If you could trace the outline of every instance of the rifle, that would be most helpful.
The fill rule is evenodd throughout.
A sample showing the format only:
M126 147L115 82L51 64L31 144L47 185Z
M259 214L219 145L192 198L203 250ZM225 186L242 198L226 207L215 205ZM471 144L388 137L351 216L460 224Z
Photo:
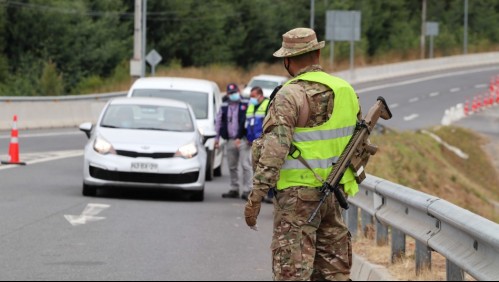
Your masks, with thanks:
M368 138L380 117L386 120L390 119L392 115L384 98L380 96L374 106L372 106L366 116L362 121L358 122L351 138L345 149L341 155L337 163L333 164L333 170L324 182L320 190L323 194L317 207L309 218L307 223L311 223L317 214L320 208L331 192L333 192L342 208L347 209L349 208L348 202L339 188L340 181L348 168L352 168L355 173L355 180L359 185L366 177L364 168L368 161L370 156L377 152L377 146L370 143Z

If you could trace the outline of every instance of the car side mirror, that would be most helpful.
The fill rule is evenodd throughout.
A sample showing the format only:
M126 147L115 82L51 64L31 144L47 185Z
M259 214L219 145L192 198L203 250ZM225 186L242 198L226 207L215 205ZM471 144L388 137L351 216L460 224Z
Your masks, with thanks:
M208 139L215 138L216 136L216 132L212 130L204 130L203 132L202 130L203 144L205 144Z
M90 134L92 130L93 126L92 123L88 122L84 123L82 123L79 127L80 131L84 132L86 134L87 138L90 138Z

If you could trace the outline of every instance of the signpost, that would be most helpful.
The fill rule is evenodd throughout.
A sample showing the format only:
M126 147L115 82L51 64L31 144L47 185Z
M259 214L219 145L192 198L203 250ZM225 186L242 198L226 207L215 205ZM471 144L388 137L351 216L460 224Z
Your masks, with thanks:
M334 58L334 41L350 41L350 67L351 79L354 75L353 68L354 70L354 41L360 41L361 27L361 11L347 11L331 10L326 12L326 40L330 40L331 43L330 64L333 65Z
M433 38L439 34L439 26L438 22L426 22L426 31L425 35L430 37L429 57L429 58L433 58L433 48L434 50L433 43Z

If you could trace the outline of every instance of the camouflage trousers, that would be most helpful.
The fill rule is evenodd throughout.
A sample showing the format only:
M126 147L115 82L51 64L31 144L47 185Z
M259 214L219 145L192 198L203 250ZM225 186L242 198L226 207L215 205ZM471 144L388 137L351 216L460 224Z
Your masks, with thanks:
M319 203L321 194L317 189L295 187L276 192L274 203L275 210L274 215L274 232L271 246L273 259L273 272L275 281L310 281L328 280L333 281L344 281L350 279L350 271L352 263L351 235L343 221L341 213L341 209L332 192L328 197L312 222L308 225L307 220Z

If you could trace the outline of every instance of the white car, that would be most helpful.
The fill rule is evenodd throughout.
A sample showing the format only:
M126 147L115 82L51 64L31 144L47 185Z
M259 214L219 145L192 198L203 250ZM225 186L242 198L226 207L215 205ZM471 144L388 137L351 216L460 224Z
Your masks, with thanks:
M250 92L253 87L258 86L262 88L265 98L269 98L274 89L278 86L283 84L289 80L286 76L269 75L261 74L263 75L254 76L243 90L242 96L247 99L250 95Z
M215 149L215 140L214 136L216 136L215 123L217 113L221 106L222 102L221 94L218 85L212 81L200 79L169 77L147 77L136 80L128 92L128 97L158 97L179 100L190 104L196 117L198 127L205 138L204 143L207 153L207 157L206 180L212 180L214 176L222 176L222 166L224 158L224 147L225 141L221 141L219 149Z
M198 129L192 108L186 103L174 100L154 98L127 98L123 97L110 100L104 108L95 126L88 122L80 125L80 130L86 133L89 140L85 147L84 154L83 189L82 193L86 196L95 196L99 188L122 187L142 187L174 189L185 191L191 195L193 200L203 201L204 197L206 161L207 156L203 143L203 138Z

